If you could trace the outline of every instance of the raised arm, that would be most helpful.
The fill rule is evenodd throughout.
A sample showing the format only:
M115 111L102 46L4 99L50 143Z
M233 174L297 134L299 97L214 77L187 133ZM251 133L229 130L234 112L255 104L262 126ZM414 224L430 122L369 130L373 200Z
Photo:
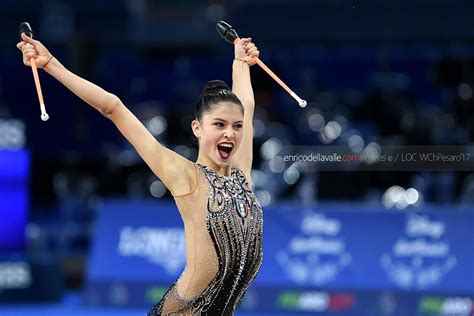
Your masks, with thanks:
M76 75L67 69L56 59L50 53L41 43L22 34L23 41L16 45L23 53L23 60L26 66L30 66L29 58L36 58L37 65L55 78L76 95L113 122L124 136L131 143L154 173L160 178L168 189L176 196L190 192L195 180L193 164L185 158L161 145L137 118L121 101L118 97L106 91L100 87Z
M235 44L235 58L233 62L232 81L232 90L242 102L244 109L244 129L242 142L234 158L236 167L242 170L246 176L251 186L251 174L253 155L253 119L255 103L253 91L251 83L250 72L250 66L256 63L252 57L258 57L259 53L256 46L251 42L251 38L242 38L240 44Z

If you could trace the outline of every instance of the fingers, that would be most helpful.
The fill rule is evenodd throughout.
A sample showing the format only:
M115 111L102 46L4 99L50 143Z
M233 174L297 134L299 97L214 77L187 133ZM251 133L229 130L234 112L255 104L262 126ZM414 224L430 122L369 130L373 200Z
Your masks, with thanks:
M253 57L258 57L260 53L255 47L255 50L249 51L247 54L248 56Z
M244 47L245 53L249 56L253 58L257 57L259 56L259 52L257 47L252 43L250 42L244 45Z
M23 40L23 41L32 45L35 46L37 45L38 41L35 40L29 37L24 33L23 34L22 32L21 37Z
M256 45L252 43L252 38L248 37L250 38L243 38L241 39L241 43L243 47L246 51L251 48L255 46Z
M250 54L250 57L254 58L259 57L260 52L257 50L253 52Z
M36 50L31 44L25 44L24 46L23 44L21 51L22 49L23 54L30 58L37 57L38 55L37 51Z
M248 50L254 47L255 47L257 46L253 43L250 42L248 43L243 44L243 48L246 50Z
M36 58L37 56L38 55L34 52L28 52L30 53L25 53L25 55L28 59L32 58Z
M22 42L17 43L16 47L20 50L22 51L27 50L34 50L36 51L35 47L31 44L25 43L27 42L22 41Z
M38 53L34 46L31 44L24 41L20 42L16 45L18 49L22 51L23 55L23 63L28 66L32 65L31 64L30 62L31 58L36 58L38 57Z
M258 50L256 46L253 44L251 44L245 47L244 48L245 52L248 54L249 54L257 50Z
M29 66L31 66L30 59L31 58L28 58L24 53L23 57L23 61L24 65Z
M250 42L248 43L246 43L243 45L245 49L249 49L250 48L255 47L255 44Z
M30 44L25 44L24 46L23 44L22 51L27 52L33 51L36 52L36 51L35 47Z
M23 56L23 63L28 66L32 65L31 64L31 60L33 57L33 59L37 58L37 55L34 53L24 53Z

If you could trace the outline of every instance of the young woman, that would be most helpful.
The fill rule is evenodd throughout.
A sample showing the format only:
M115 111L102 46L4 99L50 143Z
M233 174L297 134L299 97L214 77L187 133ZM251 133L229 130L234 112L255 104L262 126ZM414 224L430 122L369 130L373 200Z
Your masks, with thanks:
M198 138L199 152L196 164L161 145L122 102L118 97L67 70L41 43L22 34L22 41L16 45L22 51L24 64L30 67L30 58L35 58L38 68L42 68L79 97L112 121L123 135L135 148L147 164L172 193L184 223L186 246L186 266L180 277L168 290L161 301L150 310L148 315L190 314L215 315L232 315L238 303L257 274L262 262L262 210L251 188L251 179L254 100L250 77L249 66L254 64L254 57L260 54L250 38L242 39L241 44L235 46L235 58L233 62L233 86L231 91L223 81L210 81L205 87L197 103L192 128L194 135Z

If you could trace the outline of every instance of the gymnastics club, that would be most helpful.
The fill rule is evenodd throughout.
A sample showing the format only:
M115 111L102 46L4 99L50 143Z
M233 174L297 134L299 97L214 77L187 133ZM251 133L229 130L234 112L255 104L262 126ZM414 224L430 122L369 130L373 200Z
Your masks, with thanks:
M299 106L303 108L306 107L307 103L306 101L302 99L294 92L267 66L257 57L254 57L254 59L259 66L266 72L279 84L298 102ZM216 28L219 34L228 42L232 44L237 44L241 41L234 28L224 21L217 22Z
M41 120L46 122L49 118L49 116L46 112L45 106L42 93L36 62L35 58L31 57L30 60L31 67L33 74L34 79L37 92L40 105L41 115ZM19 27L20 38L22 33L25 33L28 37L33 38L33 32L31 27L28 22L22 22Z

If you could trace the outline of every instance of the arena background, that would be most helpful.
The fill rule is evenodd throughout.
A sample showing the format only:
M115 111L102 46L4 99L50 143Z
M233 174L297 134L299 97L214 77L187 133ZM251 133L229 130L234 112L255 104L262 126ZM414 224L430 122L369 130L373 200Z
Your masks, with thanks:
M258 66L251 67L256 101L253 176L256 193L264 209L264 265L239 308L238 315L474 315L474 149L472 140L474 136L474 29L472 22L474 2L461 0L352 0L270 0L202 1L182 0L62 1L2 0L0 10L0 315L143 315L179 275L184 265L183 226L170 194L110 122L40 70L40 76L50 121L42 122L30 68L24 66L17 48L19 23L29 21L36 35L65 66L120 97L161 143L194 161L198 152L190 128L194 104L205 82L216 78L230 82L233 47L220 38L214 27L222 19L233 25L241 36L251 36L261 51L261 58L299 95L309 102L304 110Z

